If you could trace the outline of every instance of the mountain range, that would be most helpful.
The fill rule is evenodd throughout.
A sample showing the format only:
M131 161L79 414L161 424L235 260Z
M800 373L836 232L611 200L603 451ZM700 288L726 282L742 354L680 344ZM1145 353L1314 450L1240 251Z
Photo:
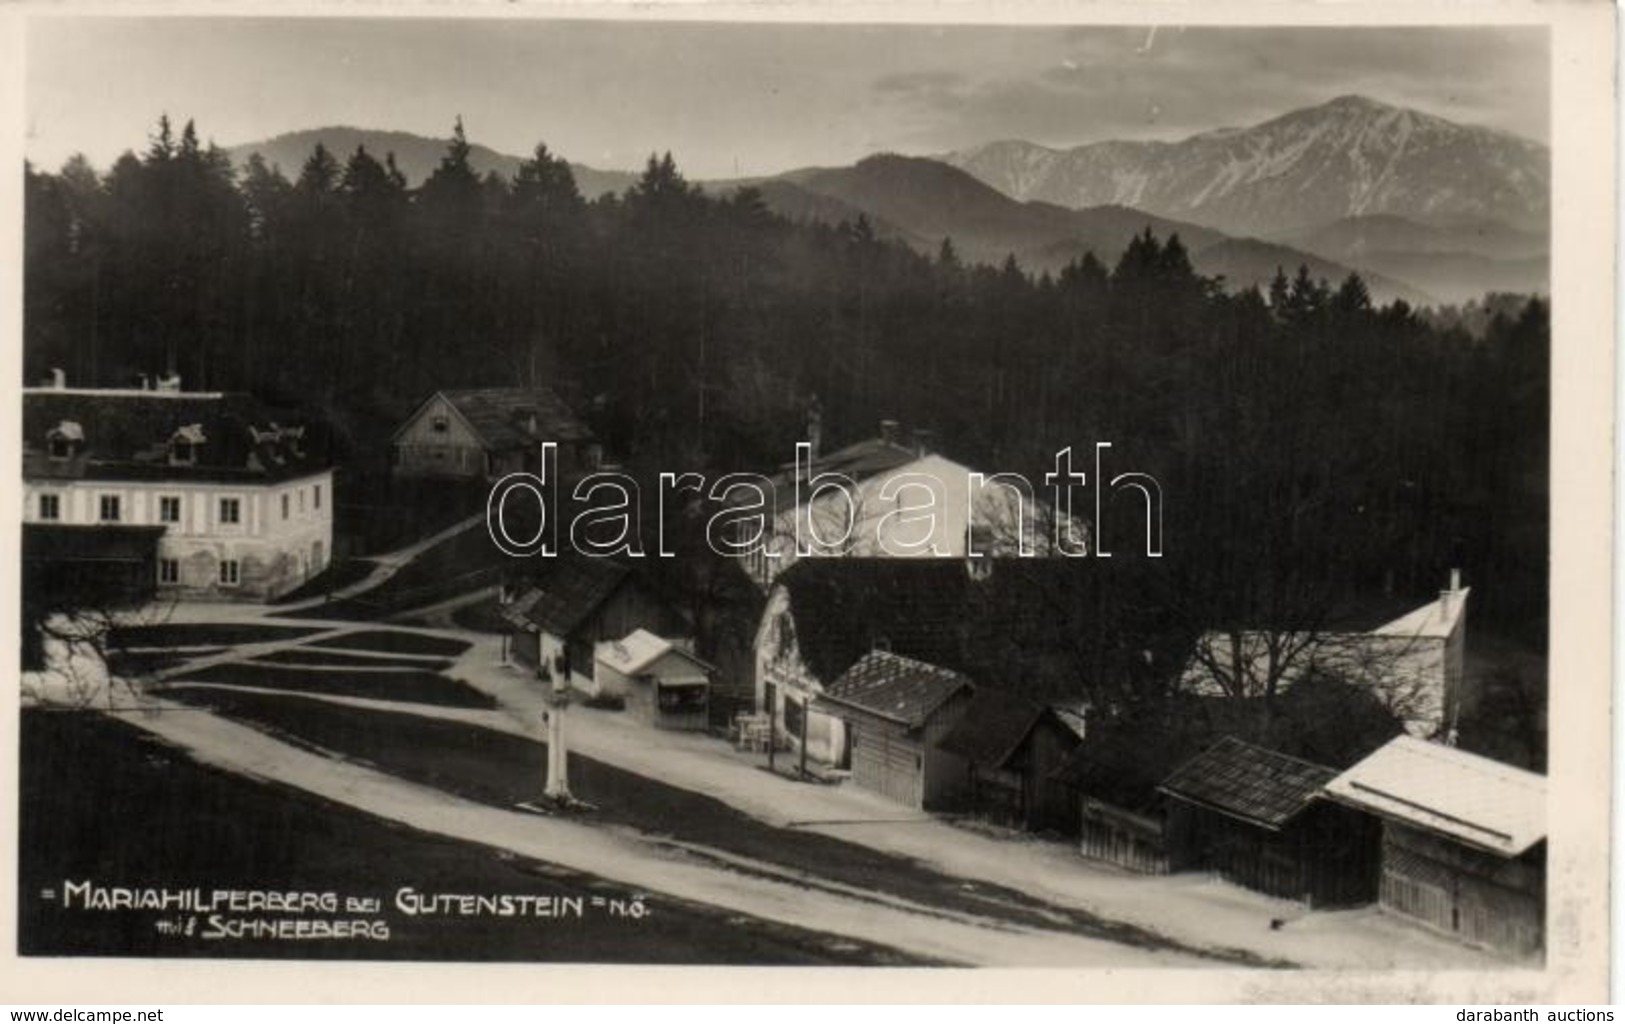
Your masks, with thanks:
M1053 270L1090 250L1109 267L1133 235L1148 228L1161 237L1178 232L1198 271L1236 286L1263 285L1281 268L1292 274L1300 264L1333 283L1358 270L1378 301L1462 302L1488 291L1548 291L1549 150L1533 141L1349 95L1248 127L1213 130L1176 142L1104 142L1057 150L1022 141L997 142L932 158L877 154L847 167L797 169L767 178L701 182L714 195L752 186L770 208L790 219L833 223L866 215L877 234L933 254L947 237L965 259L996 264L1012 254L1028 271ZM406 133L334 127L290 133L228 150L239 164L255 151L294 177L318 139L341 160L361 144L379 156L391 151L408 182L419 184L438 166L447 142ZM631 187L637 174L571 163L579 188L589 198ZM469 159L478 172L512 177L523 159L474 144Z
M1433 224L1495 219L1517 228L1543 230L1549 216L1550 154L1546 146L1501 131L1465 125L1358 96L1343 96L1318 106L1296 110L1249 127L1217 129L1177 141L1103 141L1060 151L1020 140L996 142L944 155L942 159L1016 199L1046 201L1073 208L1116 203L1208 225L1232 234L1260 236L1346 217L1387 214Z

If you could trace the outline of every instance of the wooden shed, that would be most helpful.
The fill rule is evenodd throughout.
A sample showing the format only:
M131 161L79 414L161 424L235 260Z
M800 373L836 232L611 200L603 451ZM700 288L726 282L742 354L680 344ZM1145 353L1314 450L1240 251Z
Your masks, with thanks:
M657 728L704 731L707 727L711 666L683 648L644 629L638 629L619 640L600 642L597 646L594 669L596 688L600 696L623 697L628 712L641 721Z
M509 650L516 662L533 669L544 664L550 672L565 675L571 687L590 696L598 696L593 656L597 642L623 637L641 627L662 636L685 631L681 617L640 582L634 568L617 560L562 551L558 556L535 560L539 563L529 580L514 587L518 597L503 606L500 613L509 626Z
M1016 828L1076 833L1079 807L1069 788L1055 774L1081 738L1053 709L1005 691L978 687L966 712L941 743L941 751L963 758L967 765L965 809L977 818Z
M1197 861L1229 880L1265 894L1302 901L1313 907L1358 905L1375 901L1381 832L1372 818L1320 798L1324 787L1338 775L1335 770L1227 736L1176 769L1158 788L1191 809L1191 824L1187 837Z
M1188 867L1188 847L1179 831L1189 815L1170 814L1170 804L1176 803L1156 789L1167 771L1168 737L1148 730L1113 722L1111 726L1092 728L1088 737L1064 761L1053 777L1077 795L1082 854L1143 874L1165 874Z
M902 804L928 810L951 808L964 799L967 767L962 759L939 748L940 742L960 720L970 702L974 689L969 679L953 671L884 651L874 651L859 660L824 691L813 706L843 721L851 748L852 782Z
M1470 943L1518 956L1531 956L1543 949L1546 876L1546 792L1545 777L1452 748L1402 735L1334 779L1326 787L1329 798L1382 819L1380 902L1383 908Z

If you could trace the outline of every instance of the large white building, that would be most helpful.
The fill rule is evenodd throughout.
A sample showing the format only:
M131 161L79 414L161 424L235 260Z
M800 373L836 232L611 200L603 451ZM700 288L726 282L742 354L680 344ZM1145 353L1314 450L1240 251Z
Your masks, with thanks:
M158 595L184 598L267 600L289 591L325 568L332 556L333 470L316 424L294 422L267 409L252 396L243 393L185 392L173 377L150 389L87 389L66 387L59 374L51 386L24 389L24 530L51 534L49 549L62 574L84 578L109 543L157 545L139 560L150 565Z
M858 442L831 453L819 453L813 442L811 459L771 477L765 536L757 549L744 557L746 572L765 589L802 556L965 558L973 550L983 555L1006 556L1020 552L1024 536L1031 552L1050 553L1046 532L1053 524L1033 520L1047 514L1024 485L1015 491L1006 478L991 474L979 483L976 471L929 449L924 431L905 440L896 421L883 421L879 437Z

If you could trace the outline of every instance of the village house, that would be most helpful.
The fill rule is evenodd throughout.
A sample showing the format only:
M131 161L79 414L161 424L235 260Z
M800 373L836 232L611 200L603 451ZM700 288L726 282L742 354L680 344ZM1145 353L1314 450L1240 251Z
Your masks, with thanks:
M826 454L819 451L819 430L809 430L810 459L771 476L769 520L763 542L743 559L748 574L765 589L807 550L818 556L965 558L971 550L990 555L1015 553L1023 530L1031 535L1035 524L1022 521L1022 498L999 481L973 486L973 470L932 450L932 432L917 429L908 437L896 421L882 421L879 435ZM932 516L909 514L906 509L930 503Z
M863 656L878 649L981 679L996 680L1000 688L1043 704L1073 704L1083 696L1076 642L1098 600L1087 586L1100 575L1080 560L1061 558L994 559L880 558L804 558L774 580L755 635L755 709L770 716L777 748L788 749L822 767L844 769L852 766L843 720L811 705L815 698Z
M934 665L959 665L961 624L969 578L963 563L951 560L863 559L806 559L778 577L768 597L756 638L756 708L770 716L776 743L818 765L840 769L852 767L846 724L840 717L814 707L813 700L862 657L877 648Z
M592 698L600 694L595 668L595 653L600 642L618 639L642 628L658 635L677 635L686 631L682 619L641 582L635 569L624 562L566 551L556 556L536 559L530 577L503 589L514 597L500 604L500 615L509 624L508 647L512 659L536 672L545 669L551 679L565 679L570 687Z
M48 386L23 389L24 551L31 573L81 581L112 571L131 582L146 573L157 596L182 599L269 600L290 591L326 568L332 555L334 474L321 426L272 411L248 394L182 391L178 376L130 389L70 388L58 370Z
M657 728L702 731L707 729L711 666L680 645L640 628L620 639L598 642L595 657L595 688L598 696L623 698L627 711L640 721Z
M1014 693L979 686L968 709L941 743L941 750L964 761L967 773L964 809L976 818L1018 829L1076 834L1079 820L1078 803L1072 791L1055 776L1082 737L1063 713Z
M1229 881L1269 895L1299 901L1311 907L1358 906L1376 898L1379 830L1374 819L1322 799L1325 786L1337 775L1335 770L1227 736L1179 767L1164 780L1158 790L1180 803L1189 825L1180 829L1181 839L1192 847L1187 862L1210 869Z
M1472 944L1522 957L1538 953L1543 948L1546 876L1546 782L1542 776L1448 747L1402 735L1330 781L1325 788L1329 798L1382 820L1379 903L1386 910Z
M1300 680L1316 673L1330 673L1369 690L1402 719L1407 732L1422 739L1450 737L1470 700L1464 686L1466 610L1470 589L1462 586L1459 572L1452 571L1449 585L1435 600L1396 611L1391 600L1329 616L1323 628L1301 631L1211 631L1199 637L1183 681L1191 692L1210 695L1260 696L1273 676L1277 693L1285 692Z
M601 454L592 433L557 395L547 388L495 387L438 391L425 400L396 431L392 439L393 472L396 477L488 481L519 472L540 473L543 443L556 443L557 465L551 468L563 476L596 469Z
M967 779L964 761L939 747L941 739L955 727L971 702L974 686L968 678L950 670L878 649L864 656L824 690L813 705L842 721L850 753L851 779L857 785L914 809L937 810L958 806L964 796Z

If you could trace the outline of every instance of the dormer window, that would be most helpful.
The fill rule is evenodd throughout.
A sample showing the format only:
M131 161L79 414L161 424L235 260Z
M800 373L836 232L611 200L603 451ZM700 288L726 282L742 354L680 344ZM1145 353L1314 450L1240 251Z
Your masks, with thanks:
M446 433L449 429L449 417L442 415L436 415L431 420L431 430L435 433Z
M181 428L172 435L169 441L169 461L171 465L182 466L194 465L197 460L197 451L206 441L201 424L192 424Z
M84 434L81 426L78 422L63 420L47 434L49 457L54 461L64 461L73 457L77 448L83 444Z

